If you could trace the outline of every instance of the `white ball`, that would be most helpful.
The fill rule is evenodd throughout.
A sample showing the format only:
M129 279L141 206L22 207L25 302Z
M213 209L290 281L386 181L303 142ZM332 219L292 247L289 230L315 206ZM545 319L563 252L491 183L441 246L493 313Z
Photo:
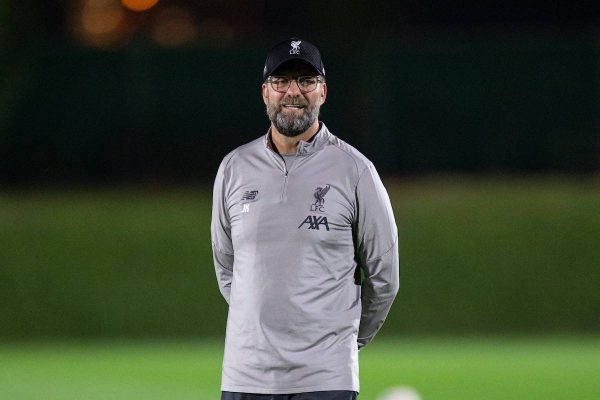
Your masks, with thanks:
M414 388L407 386L403 386L399 387L393 387L386 390L382 395L378 397L378 400L421 400L421 398Z

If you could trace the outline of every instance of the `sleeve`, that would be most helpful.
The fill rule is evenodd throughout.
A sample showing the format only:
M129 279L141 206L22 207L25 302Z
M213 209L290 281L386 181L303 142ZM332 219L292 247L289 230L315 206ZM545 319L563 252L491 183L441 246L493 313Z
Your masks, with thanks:
M230 294L233 271L234 254L231 236L231 228L226 199L226 171L227 157L221 164L218 170L214 184L213 193L213 200L211 224L211 231L212 249L215 272L220 291L228 304L230 299Z
M374 166L371 162L361 174L356 189L356 212L355 219L356 251L359 264L363 272L364 279L361 285L361 298L362 310L358 335L358 348L361 349L371 341L382 326L390 309L399 288L399 270L398 233L390 201L386 190Z

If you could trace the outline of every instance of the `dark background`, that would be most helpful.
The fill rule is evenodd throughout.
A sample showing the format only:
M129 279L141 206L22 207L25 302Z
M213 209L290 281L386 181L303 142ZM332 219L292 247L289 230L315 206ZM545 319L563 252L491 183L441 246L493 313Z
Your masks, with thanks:
M600 166L599 111L600 12L593 2L458 2L388 2L330 1L284 2L162 1L145 12L133 12L110 0L41 1L4 1L0 7L0 60L0 182L5 185L136 182L210 182L221 157L233 148L264 133L269 126L259 94L262 67L267 48L286 37L299 36L320 46L327 72L329 95L321 116L331 130L370 157L384 174L409 175L438 172L541 172L595 173Z

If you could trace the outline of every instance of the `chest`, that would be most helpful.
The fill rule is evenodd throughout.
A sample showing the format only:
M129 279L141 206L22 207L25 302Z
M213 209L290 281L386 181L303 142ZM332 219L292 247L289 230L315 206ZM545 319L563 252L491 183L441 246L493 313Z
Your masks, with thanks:
M337 171L331 168L327 171L307 167L300 169L292 169L287 173L283 170L275 170L263 171L258 174L240 174L230 188L227 201L232 230L232 240L237 241L268 241L272 242L292 237L310 242L315 241L327 241L334 242L342 237L346 240L351 238L351 231L356 209L354 189L349 177L342 171Z

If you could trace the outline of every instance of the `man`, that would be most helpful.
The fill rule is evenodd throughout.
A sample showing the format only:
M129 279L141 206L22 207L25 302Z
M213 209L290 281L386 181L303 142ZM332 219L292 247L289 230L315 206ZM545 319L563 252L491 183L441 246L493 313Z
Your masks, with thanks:
M309 42L294 38L277 44L268 53L263 72L262 96L271 125L267 134L234 150L224 158L217 172L214 190L211 230L214 262L219 287L229 307L222 375L222 400L356 400L358 389L358 351L371 341L384 322L399 287L399 271L397 229L388 195L372 163L355 149L332 134L318 118L320 108L327 96L325 73L319 50Z

